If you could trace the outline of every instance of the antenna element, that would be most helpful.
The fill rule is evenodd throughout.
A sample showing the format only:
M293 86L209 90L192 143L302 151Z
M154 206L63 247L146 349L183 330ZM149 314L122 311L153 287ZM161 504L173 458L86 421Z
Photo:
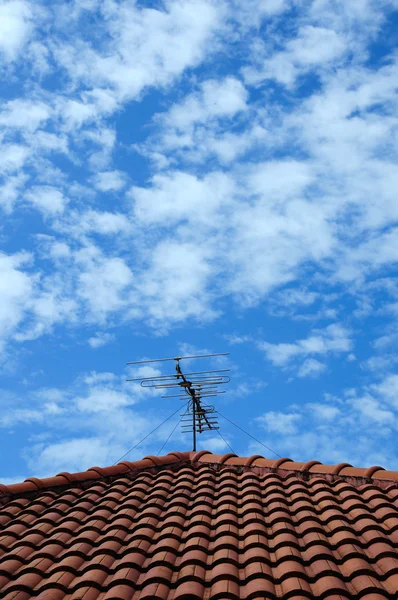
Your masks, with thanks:
M218 369L206 371L192 371L184 374L181 369L180 361L188 359L208 358L229 355L229 353L199 355L127 362L127 366L169 361L175 361L175 373L169 375L153 376L131 379L126 381L140 381L142 387L175 391L175 394L162 396L162 398L177 397L183 399L190 398L185 412L181 414L182 429L184 433L193 433L193 451L196 451L197 443L197 434L206 431L219 430L215 407L203 402L203 398L214 397L226 392L218 388L230 382L230 377L226 374L231 369Z

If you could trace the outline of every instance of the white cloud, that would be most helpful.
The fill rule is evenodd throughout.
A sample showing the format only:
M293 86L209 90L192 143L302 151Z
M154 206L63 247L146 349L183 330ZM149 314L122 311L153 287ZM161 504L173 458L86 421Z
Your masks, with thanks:
M199 439L199 445L200 449L205 449L215 454L220 453L230 452L228 445L232 443L227 439L228 444L220 437L206 437L206 439L204 440Z
M2 256L3 275L4 291L0 289L3 299L0 315L0 336L3 345L12 339L20 343L35 339L44 334L51 332L54 326L66 323L72 326L80 321L83 314L86 322L103 324L109 316L130 307L133 301L131 295L133 290L134 278L129 266L119 257L105 256L95 245L87 243L72 250L66 243L56 242L49 236L42 235L42 254L47 261L50 257L57 269L52 273L25 273L20 267L32 257L24 253L13 257ZM97 340L90 342L95 345Z
M126 299L125 295L132 283L133 279L133 275L127 264L120 257L108 258L99 255L94 257L88 255L84 252L80 257L79 261L81 265L82 271L78 277L78 292L79 296L87 305L90 311L97 320L101 321L105 319L108 314L121 309L126 303Z
M69 236L83 237L92 234L98 234L110 236L127 232L132 228L129 219L125 214L105 211L88 210L80 212L73 210L69 210L67 214L58 219L54 224L54 228Z
M258 345L260 349L264 351L266 356L275 366L282 367L286 366L292 359L303 357L310 355L327 355L336 353L349 352L352 347L352 341L350 336L350 332L338 324L331 324L324 329L312 331L310 336L293 343L284 343L272 344L268 342L260 342ZM324 368L317 360L309 361L300 367L301 376L314 373Z
M369 396L362 396L351 401L352 406L355 408L359 415L369 422L379 425L391 426L398 422L394 413L381 407L379 401Z
M298 29L297 37L287 42L284 49L280 52L274 52L270 54L266 46L261 47L256 46L254 59L259 63L258 69L251 67L244 69L245 80L250 84L258 84L267 79L274 79L283 84L289 86L293 85L298 77L310 69L324 66L331 61L338 58L348 50L348 40L332 29L311 25L304 25ZM263 58L260 63L259 57Z
M28 471L40 477L51 476L62 470L77 471L86 469L93 465L107 466L115 461L166 418L163 410L144 405L140 408L139 403L153 395L153 390L145 390L139 385L125 382L123 378L111 372L91 372L82 374L66 388L41 388L25 393L23 398L13 398L2 409L0 427L17 428L30 424L34 426L35 435L25 442L22 457L26 462ZM152 434L151 439L128 457L132 460L137 459L150 449L145 444L162 444L165 438L165 428L161 428ZM24 407L25 402L29 405L29 409Z
M302 416L296 413L287 414L271 411L261 416L256 419L267 431L284 435L290 435L296 433L299 422Z
M43 427L55 415L60 415L68 411L62 405L64 398L59 392L59 390L49 389L45 389L30 393L28 392L29 399L27 403L25 398L19 398L17 394L13 395L11 403L6 393L3 389L2 394L3 399L2 404L2 415L0 419L0 427L8 430L33 424L34 427ZM34 435L34 439L38 439L38 435ZM42 432L41 436L45 435Z
M171 322L185 320L190 317L206 320L214 318L215 314L209 305L209 299L205 289L211 272L210 261L211 256L208 248L193 243L173 241L162 241L153 251L148 269L139 277L136 288L138 295L133 301L138 301L137 305L132 309L141 315L145 306L145 315L153 324L164 328Z
M9 144L3 143L5 144L0 144L0 173L7 173L18 172L24 164L27 158L28 154L28 150L26 146L16 144L8 143Z
M372 389L379 395L388 403L398 409L398 375L392 374L386 377L380 384L376 384L372 386Z
M312 65L327 62L339 55L345 50L345 44L343 40L334 30L308 25L299 29L297 38L287 43L287 49L293 56L294 61L301 65Z
M231 345L240 344L251 342L254 340L251 336L243 335L229 334L231 335L226 335L225 338Z
M76 300L71 297L64 296L62 287L56 279L43 279L41 285L37 285L34 293L26 302L25 309L29 318L25 326L18 331L12 336L18 343L34 340L46 333L51 332L54 326L65 321L72 324L76 320L77 306ZM39 276L36 281L40 282Z
M70 246L64 242L56 241L51 238L48 238L48 241L53 242L47 247L48 255L55 261L70 258L71 254ZM47 238L43 238L46 240L47 242Z
M4 184L0 188L0 204L6 213L11 212L13 206L19 197L22 189L26 181L27 177L22 173L18 174L20 175L11 176L6 179Z
M340 412L340 408L337 406L332 406L327 404L315 403L309 403L304 406L311 411L314 418L322 423L327 422L333 421L339 416Z
M91 373L85 374L81 377L83 382L89 386L95 384L107 382L108 383L112 382L113 383L117 382L117 377L114 373L108 372L98 372L92 371Z
M253 378L249 378L245 382L235 385L229 386L227 391L228 393L228 398L232 397L235 399L239 399L243 398L252 399L256 393L265 389L269 385L264 381Z
M43 421L44 415L42 411L26 409L17 409L8 414L4 414L0 419L0 426L4 428L8 428L12 427L16 425L27 423L38 422Z
M88 394L82 397L78 397L75 401L76 406L79 411L85 413L92 413L107 412L115 410L121 407L125 407L133 404L132 398L127 394L117 390L115 390L108 386L100 386L99 385L90 387Z
M89 211L80 215L80 227L84 230L109 235L120 233L129 229L129 223L128 219L125 215L118 213Z
M377 32L385 17L384 8L390 8L392 4L390 0L357 0L354 2L348 3L341 0L331 3L326 0L315 0L311 3L310 10L310 17L317 22L326 26L331 26L341 31L346 33L353 29L355 30L357 43L364 37L366 38Z
M3 105L0 114L0 126L10 128L14 128L32 131L36 130L41 124L50 118L50 108L42 102L33 101L27 100L17 99L15 100L9 101Z
M63 298L59 291L55 288L49 291L43 290L35 300L33 309L40 321L42 319L49 324L54 323L62 319L64 315L70 316L76 306L72 298Z
M155 132L145 147L149 154L161 138L165 146L157 149L167 169L157 168L148 183L133 186L134 218L124 213L97 209L65 210L67 201L72 204L72 186L44 186L26 191L23 196L46 215L62 215L51 224L62 236L115 235L134 236L133 260L127 265L120 244L115 253L130 271L135 271L137 286L126 283L115 296L109 295L109 309L91 310L91 316L115 313L126 306L129 316L142 319L141 303L149 304L148 317L153 324L159 318L170 321L216 314L214 301L229 294L248 306L261 302L277 286L290 283L284 302L309 307L317 292L309 290L300 294L294 283L304 264L321 272L325 266L344 280L351 280L395 261L395 233L377 230L396 217L394 160L374 157L381 143L390 148L397 124L393 114L397 68L394 60L380 69L342 67L337 71L341 35L348 35L342 24L330 26L322 20L318 2L300 16L297 35L283 44L282 54L287 55L302 69L319 60L326 68L318 89L311 97L298 102L294 111L286 110L276 102L251 102L247 91L234 74L189 80L183 97L154 120ZM89 168L101 171L90 178L101 191L122 191L126 179L122 172L111 167L112 152L117 151L116 130L100 119L120 109L131 96L139 100L145 86L168 84L186 68L207 57L219 35L225 32L226 5L194 0L189 3L170 1L163 10L147 10L122 2L117 10L111 2L97 15L107 42L97 51L78 38L73 48L54 36L51 45L57 63L66 66L75 84L49 101L44 93L9 103L5 107L9 119L20 110L21 124L35 128L50 115L54 133L39 131L34 136L25 132L26 146L7 143L2 148L1 168L20 170L26 160L39 152L65 151L75 161L77 147L84 150ZM173 252L165 252L170 259L170 270L158 254L166 247L192 248L191 231L195 228L199 275L190 275L191 284L195 278L195 292L186 296L167 287L171 299L160 310L160 291L165 281L175 281L169 274L177 267ZM76 272L63 270L62 294L78 292L78 296L88 308L86 274L78 286ZM17 200L25 182L8 179L0 197L8 211ZM247 162L232 164L230 168L195 168L216 156L225 164L254 149L259 152ZM259 15L268 17L288 8L286 2L252 3ZM351 208L362 213L348 236L344 223ZM65 176L49 168L49 160L40 171L42 177ZM182 154L172 151L172 137L181 139ZM352 19L353 12L339 4L338 10ZM387 115L372 108L379 103L386 107ZM189 55L177 56L181 48L191 48ZM328 53L337 59L331 68ZM351 240L364 240L352 248ZM73 20L82 13L75 7ZM371 228L375 234L361 238ZM61 11L58 24L67 16ZM196 9L195 23L189 20ZM150 236L143 228L152 226ZM272 158L277 151L283 158ZM184 168L185 157L191 168ZM178 163L172 170L166 165ZM138 44L138 54L131 53ZM161 228L158 238L154 229Z
M251 194L262 197L264 201L268 200L269 207L276 209L278 204L289 199L295 199L300 198L307 186L313 182L315 175L311 164L295 160L273 160L265 162L253 165L253 166L248 178L248 184Z
M68 145L68 139L66 135L60 132L54 133L50 133L41 129L34 131L26 127L23 133L27 144L35 157L36 161L38 153L39 154L47 155L53 152L58 152L67 155L70 157ZM38 175L40 175L40 168L39 171Z
M38 79L27 96L5 102L0 120L7 128L0 149L0 170L7 175L0 193L0 201L7 212L21 197L48 217L44 225L57 238L47 255L39 254L45 263L35 282L35 295L25 305L35 321L14 334L19 341L35 338L59 323L101 323L110 318L132 318L166 328L173 322L214 318L227 295L246 306L259 304L269 297L297 312L325 299L325 288L338 282L354 282L358 291L368 274L390 267L397 259L396 147L396 85L398 69L394 54L380 66L365 66L359 53L353 61L347 56L354 28L363 27L365 38L380 24L374 2L298 4L293 37L283 38L275 33L273 18L292 5L278 0L248 2L243 6L200 0L185 2L170 0L160 9L147 9L127 2L87 3L59 10L50 36L32 54L43 57L44 70L65 67L71 78L49 97ZM130 118L128 102L134 97L138 107L147 87L160 86L165 95L159 105L170 109L155 116L142 150L145 157L158 156L146 184L132 168L136 183L131 192L132 216L124 204L92 206L112 199L66 180L91 169L84 175L99 191L121 192L128 179L117 162L120 140L116 121L118 112L126 109L126 118ZM171 85L188 69L209 58L213 51L226 50L222 41L265 17L266 32L252 29L248 37L259 51L259 72L285 66L280 80L306 73L319 77L316 88L301 90L299 97L272 95L270 89L250 91L238 80L237 69L190 72L179 91ZM343 335L313 332L305 339L266 347L275 365L296 361L299 376L317 375L323 368L320 357L349 350L332 346L333 339L344 346ZM21 26L19 40L9 56L29 38L30 10L26 2L0 2ZM87 43L77 32L80 18L88 10L96 10L98 44ZM65 18L77 36L66 43L63 34ZM67 153L68 168L53 159L53 152ZM28 179L32 171L48 185L35 186ZM94 251L88 236L105 235ZM335 313L321 309L317 316L337 318ZM390 302L390 318L394 318L397 300ZM288 283L289 289L277 295L276 287ZM303 277L315 288L303 289ZM25 50L28 68L32 48ZM274 38L279 49L271 48Z
M200 164L207 161L209 158L214 156L222 165L229 165L233 163L255 147L261 148L262 145L268 141L269 133L261 126L255 123L251 128L239 133L233 133L226 128L220 125L218 129L213 126L207 128L203 126L196 128L192 135L183 134L179 135L174 134L167 131L163 139L164 149L169 152L174 147L176 152L180 151L181 158L186 161Z
M21 253L9 256L5 254L0 254L0 295L1 299L0 308L0 352L3 350L5 342L20 324L24 318L27 303L33 294L35 282L34 277L27 274L21 269L30 259L30 255Z
M98 173L94 180L94 184L97 189L103 192L119 191L125 186L126 182L126 178L125 174L120 171L108 171L106 172Z
M96 111L99 122L99 126L93 124L79 133L80 138L85 139L93 145L89 153L88 166L95 174L99 171L102 172L110 168L112 161L112 153L115 148L116 142L116 133L114 128L106 127L101 121L101 114ZM73 129L71 129L70 135L73 135Z
M356 466L380 465L395 470L398 464L398 455L395 441L398 428L398 404L390 401L396 387L396 375L389 375L384 378L380 384L358 390L354 389L346 390L345 400L326 395L324 401L291 406L277 413L269 411L256 420L267 430L266 444L276 449L280 454L302 461L316 459L328 464L347 462ZM249 451L254 452L259 451L260 447L253 444Z
M45 412L51 415L58 415L64 413L66 409L62 408L57 404L54 402L49 402L44 404L43 409L44 407Z
M2 0L0 4L0 50L3 54L5 59L9 61L16 59L19 53L28 39L32 29L32 14L29 3L22 0Z
M189 130L190 127L198 123L205 123L210 120L215 118L232 117L237 113L246 109L247 105L246 103L248 94L242 83L237 79L232 77L228 77L222 80L209 80L205 81L201 84L199 92L188 96L181 104L174 104L170 110L164 118L164 124L167 129L171 127L181 131Z
M20 321L25 315L29 317L23 327L14 332L16 324L12 329L14 331L12 338L19 342L33 340L46 333L51 332L54 326L65 322L72 326L81 321L83 313L85 322L103 324L112 315L131 305L130 297L134 280L133 274L124 260L118 257L104 255L94 244L86 243L73 248L62 242L54 242L52 237L40 236L42 243L42 255L47 261L50 257L56 268L53 273L44 273L26 278L31 284L30 293L24 296L24 309L21 313Z
M233 192L233 184L229 177L219 173L210 173L201 179L185 172L170 172L166 175L157 175L153 178L151 188L132 187L131 194L134 201L134 209L135 215L142 223L171 225L183 221L195 221L211 227L217 215L223 206L230 203Z
M281 291L279 294L275 295L275 302L278 306L281 304L285 306L309 306L313 304L319 297L319 293L303 289L295 288L288 288Z
M26 457L26 461L30 469L35 472L49 476L54 475L54 469L56 472L69 471L74 472L84 470L99 464L104 465L111 461L109 447L104 444L102 438L90 437L82 437L49 444L45 446L41 444L31 447Z
M114 335L108 333L100 332L93 336L88 339L88 344L94 349L96 349L104 346L113 341L114 341L115 337Z
M277 198L289 194L289 182L286 191L282 182L281 189L275 192L275 199L271 191L266 196L261 188L256 193L264 194L250 204L241 203L231 216L231 225L234 230L234 240L228 247L228 260L231 264L233 276L229 282L230 291L240 296L243 301L256 303L273 288L296 279L300 265L305 261L320 261L332 252L333 242L332 231L321 206L305 200L295 198L284 204ZM289 180L289 172L285 177ZM256 190L252 188L253 196Z
M289 6L288 0L255 0L250 4L250 1L247 6L247 9L257 11L263 16L278 14L286 10Z
M253 27L259 27L262 21L278 15L288 9L290 4L289 0L246 0L245 2L241 2L241 0L231 0L232 9L237 21L242 29Z
M383 350L394 345L398 342L398 333L394 332L392 333L388 333L378 338L374 341L373 346L374 348L379 350Z
M398 362L398 357L395 355L389 354L385 354L381 356L372 356L361 363L361 366L366 370L380 373L387 372Z
M48 75L51 71L51 67L50 60L51 55L48 47L44 43L37 41L31 41L29 45L29 57L32 62L33 71L40 76Z
M149 156L157 165L172 163L178 158L195 163L207 160L209 154L214 154L223 162L228 163L232 161L250 147L256 137L260 141L266 134L263 128L256 124L252 127L251 131L238 134L229 132L228 128L233 127L242 117L248 109L248 92L240 81L234 77L229 76L218 80L207 80L201 83L198 90L186 96L181 102L173 104L168 112L155 115L154 121L159 131L159 135L138 147L143 154Z
M97 108L95 104L84 101L73 100L69 99L62 99L62 102L58 109L64 121L67 130L79 129L81 127L85 124L96 120L98 116Z
M156 377L161 375L161 371L153 366L151 365L143 365L139 366L131 366L132 372L132 378L143 378L141 379L152 377ZM146 360L144 357L140 360Z
M318 376L327 369L325 364L321 363L315 359L306 359L297 372L297 376L301 378L306 377L316 377Z
M24 194L24 199L29 202L46 216L53 216L64 211L65 208L68 201L60 190L52 186L38 186L36 187L32 187L29 191Z
M73 80L83 81L86 85L101 90L108 88L114 91L120 99L138 98L143 89L148 86L162 86L169 83L187 68L196 65L211 51L215 33L222 23L223 4L216 5L209 0L193 0L189 2L170 0L163 10L140 8L125 1L117 4L110 2L103 8L104 22L108 40L101 53L81 39L74 44L64 44L56 50L56 58L68 71Z
M351 281L365 276L369 273L376 271L388 265L395 264L398 260L398 227L389 231L375 235L371 240L362 243L356 248L352 249L351 255L347 250L347 262L342 263L337 272L337 276L344 281Z

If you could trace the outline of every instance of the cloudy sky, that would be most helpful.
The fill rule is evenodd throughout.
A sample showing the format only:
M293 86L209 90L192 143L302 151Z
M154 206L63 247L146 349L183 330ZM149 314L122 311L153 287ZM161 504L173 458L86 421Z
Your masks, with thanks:
M179 406L179 399L163 400L124 380L148 371L128 370L125 361L195 352L231 352L230 358L215 363L233 369L229 393L219 399L216 407L279 455L296 459L384 466L398 470L398 279L398 97L397 0L57 0L0 0L1 105L0 110L0 374L0 479L6 482L113 463ZM276 456L220 417L221 433L236 453ZM179 418L178 413L128 457L157 454ZM162 452L190 449L190 441L177 430ZM216 452L230 451L221 438L212 434L200 440L201 446Z

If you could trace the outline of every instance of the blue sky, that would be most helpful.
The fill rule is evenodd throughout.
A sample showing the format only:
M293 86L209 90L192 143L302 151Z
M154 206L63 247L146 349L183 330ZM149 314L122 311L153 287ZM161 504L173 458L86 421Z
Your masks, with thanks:
M0 6L1 107L0 214L0 386L0 479L5 482L111 464L178 407L178 401L164 400L125 381L127 376L158 372L126 368L125 361L187 353L230 351L230 357L215 363L233 369L229 393L217 400L217 408L279 454L295 459L383 466L398 470L397 270L398 254L398 105L397 0L216 0L125 1L121 0L72 0L65 2L2 0ZM221 431L236 453L273 455L220 418ZM157 453L177 421L175 417L129 456L130 460ZM229 451L217 434L200 437L200 446L216 452ZM163 452L190 449L190 440L177 431Z

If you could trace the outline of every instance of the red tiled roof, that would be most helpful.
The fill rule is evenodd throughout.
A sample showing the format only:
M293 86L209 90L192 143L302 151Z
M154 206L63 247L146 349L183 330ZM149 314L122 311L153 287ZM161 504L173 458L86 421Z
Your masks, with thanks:
M48 479L31 478L20 484L0 486L0 597L9 600L62 600L246 600L283 598L290 599L398 598L398 473L377 467L358 469L345 464L329 466L317 462L297 463L284 458L274 461L260 457L240 458L231 454L215 455L205 451L197 453L171 453L163 457L148 457L136 462L124 462L109 468L94 467L83 473L63 473Z

